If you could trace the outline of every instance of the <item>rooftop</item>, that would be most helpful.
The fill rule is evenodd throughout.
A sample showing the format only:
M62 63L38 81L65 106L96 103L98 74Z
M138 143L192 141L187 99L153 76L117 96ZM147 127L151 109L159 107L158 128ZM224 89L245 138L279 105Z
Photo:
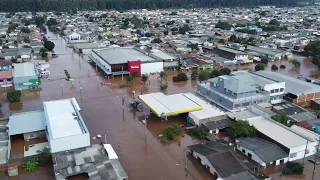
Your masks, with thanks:
M310 94L320 92L320 86L301 80L275 72L269 71L256 71L258 72L253 72L253 73L271 80L278 82L285 82L286 84L285 92L288 93L290 93L299 96L305 94Z
M231 53L238 55L243 55L247 53L240 51L225 47L221 46L219 46L218 49Z
M236 139L237 146L238 145L239 145L248 149L254 152L263 162L267 163L271 162L288 157L288 154L287 154L279 147L275 144L259 138L254 137L252 138L240 138Z
M11 79L12 77L12 71L10 70L6 71L0 71L0 79Z
M36 76L36 73L35 68L33 63L29 62L24 62L26 63L21 63L13 64L14 67L13 72L13 76L16 77L21 77L32 76Z
M299 126L294 125L289 128L294 132L307 139L310 141L315 142L319 140L320 136L320 134L318 134L314 132L311 131Z
M157 61L157 59L151 57L137 50L132 47L117 47L115 48L111 48L97 49L93 50L93 53L95 53L104 59L104 61L105 61L110 64L121 64L126 63L129 61L134 61L139 60L143 63L144 62L148 62Z
M288 148L292 148L306 145L307 141L306 139L294 133L280 124L264 118L260 116L257 116L248 120L250 124L255 126L256 127L258 131Z
M199 98L190 93L185 93L170 95L164 95L163 93L157 92L159 93L154 93L142 95L139 95L139 99L147 106L159 117L163 116L167 116L190 112L193 111L201 110L204 108L193 99L197 98Z
M253 51L260 53L269 55L273 55L282 54L283 52L283 51L275 49L267 48L258 47L254 46L247 46L247 49Z
M75 99L73 98L71 99L67 99L51 101L44 102L44 109L47 120L48 126L49 135L53 139L76 135L85 133L85 129L84 131L85 125L79 120L81 120L80 109Z
M9 129L9 135L14 135L33 132L44 130L45 130L46 123L45 125L45 119L44 112L41 110L37 111L33 111L20 113L16 113L12 114L9 118L9 121L7 125Z

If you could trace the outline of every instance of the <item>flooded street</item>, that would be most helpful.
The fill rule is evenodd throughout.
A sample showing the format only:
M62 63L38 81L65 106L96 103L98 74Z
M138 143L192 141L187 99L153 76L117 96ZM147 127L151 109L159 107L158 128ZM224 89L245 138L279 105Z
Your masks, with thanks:
M5 94L1 94L1 101L3 104L2 116L9 116L11 112L27 111L41 108L44 101L75 97L77 100L82 110L82 115L92 137L98 134L106 135L108 143L112 144L119 157L120 161L127 172L130 179L135 180L154 180L158 179L167 180L203 180L212 179L210 172L203 167L199 161L189 156L185 156L184 150L186 146L200 142L187 135L185 135L172 143L166 144L161 143L158 138L163 132L166 127L174 123L181 124L185 122L183 118L174 117L165 122L152 115L148 117L147 129L141 121L144 119L144 113L140 112L132 112L127 105L122 109L122 94L127 104L132 101L132 90L136 91L137 95L144 93L160 92L160 89L157 80L158 75L149 75L150 84L142 85L137 77L131 87L121 89L119 86L125 82L119 77L108 79L95 71L95 67L89 64L86 56L82 57L73 53L72 49L67 48L65 41L58 36L48 33L49 39L55 43L55 51L60 56L49 61L51 74L49 79L42 79L42 91L29 91L23 92L22 99L22 103L10 104L5 101ZM168 72L168 89L163 93L170 94L185 92L193 92L196 85L196 81L191 81L179 83L172 83L172 76L179 72ZM292 75L307 74L316 70L313 65L302 63L299 71L292 70L292 65L287 62L281 62L286 64L287 68L278 72ZM25 180L40 176L42 180L52 179L52 170L39 170L40 175L36 173L32 173L24 174L22 169L19 169L20 176L11 179L21 179ZM75 79L73 83L65 80L65 75L64 70L68 71L71 77ZM186 178L184 169L186 159L189 172L188 178ZM110 82L113 84L101 86L100 82ZM96 140L91 140L92 145L99 142ZM83 179L83 177L74 177L71 179ZM270 68L271 64L267 67Z

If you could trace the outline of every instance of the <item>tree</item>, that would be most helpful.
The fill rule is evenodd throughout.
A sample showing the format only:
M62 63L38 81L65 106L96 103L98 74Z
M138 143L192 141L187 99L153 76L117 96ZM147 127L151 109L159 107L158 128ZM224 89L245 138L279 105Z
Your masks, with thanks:
M41 48L40 50L41 54L43 52L47 52L49 50L45 48Z
M229 135L234 138L245 137L254 137L256 134L256 128L252 125L250 125L248 121L244 120L240 120L233 124L228 130Z
M271 67L272 70L278 70L279 69L278 66L277 66L273 64Z
M266 64L270 63L269 62L269 59L265 57L262 57L261 59L261 63Z
M190 47L192 51L193 50L199 50L198 43L192 43L187 46Z
M134 79L134 77L130 75L129 76L128 75L126 79L127 85L130 85Z
M27 36L25 36L23 40L25 43L30 43L29 37Z
M52 41L45 41L44 44L44 46L47 50L52 51L54 49L55 45Z
M312 63L318 67L320 67L320 40L313 40L315 41L311 41L305 46L304 51L304 52L307 56L311 56L312 58Z
M161 27L160 26L159 22L158 24L157 22L154 27L157 28Z
M190 23L190 20L188 19L187 18L185 22L187 23Z
M164 33L163 34L166 36L170 33L168 32L170 31L166 30L162 32Z
M12 103L13 102L20 102L21 92L18 90L15 90L7 92L7 100Z
M152 43L162 43L162 40L160 38L156 38L152 40Z
M160 90L163 91L167 89L168 87L168 85L166 84L161 83L160 86Z
M44 149L40 151L40 150L37 151L37 155L39 162L40 165L45 165L49 163L51 159L51 153L49 148L44 148Z
M287 175L292 174L296 174L300 175L303 174L304 170L304 166L302 164L295 162L287 162L286 167L282 169L282 174Z
M180 135L183 131L183 129L178 124L174 124L170 126L165 129L164 133L168 140L173 140L174 138L174 136L176 136Z
M39 161L37 157L30 157L26 163L23 167L24 170L29 172L34 171L35 171L39 164Z
M165 72L162 71L158 74L160 75L156 78L161 80L159 81L162 83L163 80L166 80L167 76Z
M141 77L141 79L144 85L145 85L149 78L146 74L143 74Z
M230 42L236 42L237 41L237 37L235 35L231 35L229 39Z
M191 74L191 80L196 80L198 76L198 71L197 70L193 70ZM209 74L209 75L211 75ZM210 76L209 77L210 77Z
M42 58L47 58L48 57L48 53L46 52L42 52L41 55Z
M271 117L272 119L282 124L287 125L288 117L285 115L275 115Z
M210 77L210 78L214 78L222 75L220 71L218 70L213 70L212 72L211 70Z
M272 19L269 23L269 25L280 26L280 22L275 19Z
M220 71L221 75L228 75L232 72L231 71L230 69L225 67L224 69L223 67Z
M216 23L215 27L218 28L225 30L230 30L232 26L232 25L227 22L221 21L219 20L217 24Z
M30 33L30 29L26 27L22 27L21 30L22 33L28 33L26 34Z
M297 68L301 66L301 63L297 60L292 60L291 62L294 66L295 67Z
M182 72L183 73L180 73L176 76L173 77L173 81L176 82L183 81L187 81L188 79L187 75L186 74Z
M260 63L255 66L255 71L258 71L266 69L265 68L264 64Z
M99 34L98 37L99 40L102 40L103 39L102 35Z
M280 69L285 69L287 67L284 65L280 65Z
M206 71L203 70L202 72L201 70L198 76L198 79L200 82L208 80L210 77L210 73Z

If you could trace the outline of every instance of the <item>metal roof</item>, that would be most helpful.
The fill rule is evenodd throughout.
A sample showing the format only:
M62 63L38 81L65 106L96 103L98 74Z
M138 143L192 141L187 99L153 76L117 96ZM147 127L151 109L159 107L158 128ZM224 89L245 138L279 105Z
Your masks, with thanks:
M294 133L282 125L272 121L260 116L257 116L248 120L250 124L255 126L256 127L258 131L272 139L286 147L290 149L293 148L306 145L307 141L306 139Z
M134 61L139 60L143 63L144 62L149 62L158 61L158 60L147 55L137 50L132 47L112 47L114 48L110 48L98 49L92 50L93 53L95 53L102 58L103 58L103 60L110 64L121 64L126 63L129 61Z
M24 62L26 63L14 63L13 66L14 67L13 72L13 76L16 77L21 77L32 76L36 76L35 68L33 63L29 62Z
M314 132L311 131L299 126L294 125L290 127L291 130L296 133L300 135L301 136L302 136L310 141L315 142L319 140L320 136L320 134L318 134Z
M179 114L203 109L204 108L189 97L194 96L193 98L197 98L196 96L190 93L185 93L170 95L164 95L163 93L157 92L159 93L154 93L142 95L139 95L139 99L159 117L163 116L167 116Z
M290 93L299 96L305 94L310 94L320 92L320 86L295 78L278 73L270 71L256 71L258 72L253 72L253 73L274 81L279 82L285 82L286 87L285 90L286 93Z
M9 129L9 135L14 135L27 133L45 130L46 123L45 125L45 119L44 112L40 110L38 111L34 111L19 113L12 114L9 118L9 121L7 125Z
M49 101L43 103L44 107L44 109L47 120L49 134L52 138L53 139L66 137L76 135L82 134L85 132L83 129L85 125L80 121L81 116L79 112L80 109L77 103L77 101L72 99L65 99L61 100Z
M286 153L279 147L275 144L259 138L254 137L252 138L240 138L236 139L236 144L246 148L254 152L263 162L268 163L281 159L288 157L288 154Z

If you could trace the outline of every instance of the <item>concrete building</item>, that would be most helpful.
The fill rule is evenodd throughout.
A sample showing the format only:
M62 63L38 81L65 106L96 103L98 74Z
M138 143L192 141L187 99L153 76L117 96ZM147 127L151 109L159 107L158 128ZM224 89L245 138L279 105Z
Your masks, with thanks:
M218 140L205 143L192 145L187 147L187 152L193 155L196 159L200 159L202 165L206 167L213 175L215 179L220 180L257 180L254 176L248 172L249 168L243 163L244 161L232 151L229 146L229 143L223 140L218 139ZM255 165L250 164L252 168Z
M228 110L235 110L246 107L253 104L265 103L270 101L270 93L258 87L253 78L246 73L231 73L230 75L226 75L215 78L209 80L209 83L198 84L196 88L196 92L203 96L207 99L224 108Z
M230 59L233 60L242 60L248 58L248 53L241 51L240 51L233 49L222 46L218 46L220 47L214 48L212 49L214 53L215 53L224 58Z
M52 153L70 150L90 146L90 135L88 130L84 122L80 113L80 108L76 100L74 99L67 99L52 101L48 101L43 103L44 107L44 112L46 119L47 133L47 137L51 151Z
M284 99L297 104L304 103L308 103L312 100L315 99L320 98L320 86L292 77L288 76L278 73L270 71L259 71L255 72L252 72L257 75L273 81L276 82L285 82L285 87L286 85Z
M13 81L12 70L8 70L6 71L0 71L0 91L12 90L13 88Z
M285 53L283 51L275 49L269 48L265 48L253 46L247 46L247 50L250 51L257 53L259 56L260 57L265 57L272 60L281 60L281 59Z
M141 74L154 73L163 71L164 64L164 60L160 58L156 58L145 52L139 49L132 47L117 47L119 48L114 48L96 49L92 50L92 55L88 57L101 69L107 74L110 75L132 74L135 72Z
M286 153L279 147L275 144L259 138L255 137L253 138L240 138L236 139L236 141L237 149L244 154L249 158L254 161L258 163L262 166L265 167L272 164L275 165L283 164L287 162L289 157L287 156L290 156Z
M23 63L13 64L13 80L15 89L17 90L36 89L41 88L41 83L36 72L36 70L34 64L30 62L27 62Z

